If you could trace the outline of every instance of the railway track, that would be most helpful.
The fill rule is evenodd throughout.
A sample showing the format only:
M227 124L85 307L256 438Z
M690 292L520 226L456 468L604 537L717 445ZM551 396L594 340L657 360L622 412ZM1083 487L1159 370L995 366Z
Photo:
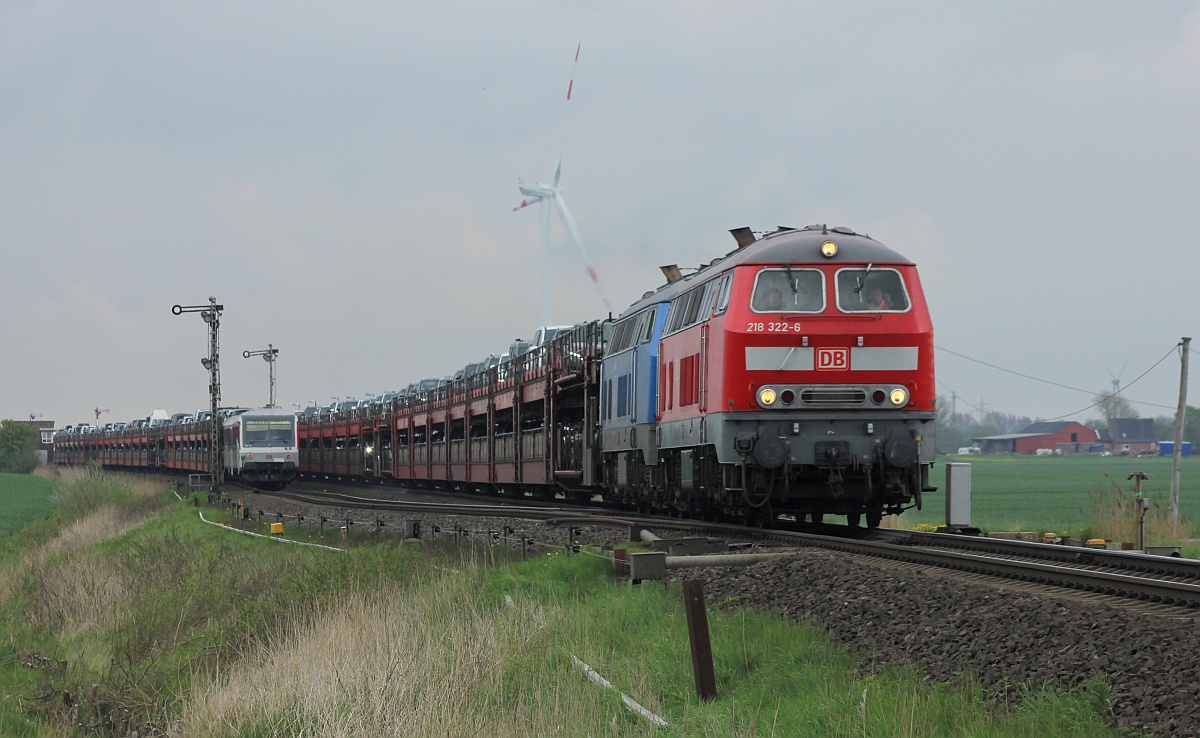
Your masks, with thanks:
M811 547L929 567L1159 604L1192 608L1200 608L1200 561L1030 542L883 529L867 529L823 524L804 530L782 530L636 514L612 514L611 510L513 500L496 503L389 499L322 490L298 490L256 493L303 504L366 510L487 517L524 518L555 525L590 525L614 528L643 528L682 534L714 536L766 546L793 548Z

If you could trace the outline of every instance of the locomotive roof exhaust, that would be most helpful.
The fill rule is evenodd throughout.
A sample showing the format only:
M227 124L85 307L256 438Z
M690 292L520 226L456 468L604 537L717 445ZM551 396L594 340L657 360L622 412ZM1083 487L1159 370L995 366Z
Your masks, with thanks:
M738 243L739 248L743 248L752 244L757 240L749 227L740 227L742 228L731 229L730 232Z
M683 279L683 276L677 264L671 264L669 265L660 266L660 269L666 278L668 283L669 284L673 284Z

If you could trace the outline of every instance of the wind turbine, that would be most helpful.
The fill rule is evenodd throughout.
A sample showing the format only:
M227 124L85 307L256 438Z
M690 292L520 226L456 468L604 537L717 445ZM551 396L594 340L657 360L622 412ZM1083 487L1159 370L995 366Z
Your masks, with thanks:
M1121 379L1125 370L1127 367L1128 362L1126 360L1119 373L1114 375L1111 371L1111 369L1107 370L1112 379L1111 382L1113 386L1113 396L1114 396L1120 393L1120 387Z
M554 177L551 184L536 183L530 186L519 183L519 191L526 197L512 210L516 211L540 202L541 277L541 309L543 326L550 325L549 290L549 232L552 206L558 213L559 219L578 248L587 273L608 310L612 312L612 305L604 293L594 267L591 262L575 222L561 194L560 182L561 178L563 142L565 138L566 118L564 113L563 133L561 137ZM577 47L567 92L567 100L569 104L573 87L573 78L581 47L581 42Z

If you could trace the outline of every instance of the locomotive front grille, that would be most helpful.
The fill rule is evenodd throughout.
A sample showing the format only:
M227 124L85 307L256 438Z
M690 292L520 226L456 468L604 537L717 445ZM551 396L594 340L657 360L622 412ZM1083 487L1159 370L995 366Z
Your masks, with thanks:
M756 392L757 405L766 410L807 409L855 409L859 408L900 409L908 405L909 391L902 385L800 385L771 384L760 386Z
M802 390L799 394L799 404L809 406L864 406L867 402L867 391L859 388L812 388Z

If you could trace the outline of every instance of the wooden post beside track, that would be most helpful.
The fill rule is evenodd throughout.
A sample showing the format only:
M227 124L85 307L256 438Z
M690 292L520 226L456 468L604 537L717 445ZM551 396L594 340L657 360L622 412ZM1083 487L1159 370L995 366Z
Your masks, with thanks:
M687 619L696 690L701 701L710 701L716 697L715 673L713 664L709 629L702 580L688 580L683 583L684 602Z
M619 578L624 578L629 576L628 549L622 548L614 548L612 552L614 565L614 573Z

